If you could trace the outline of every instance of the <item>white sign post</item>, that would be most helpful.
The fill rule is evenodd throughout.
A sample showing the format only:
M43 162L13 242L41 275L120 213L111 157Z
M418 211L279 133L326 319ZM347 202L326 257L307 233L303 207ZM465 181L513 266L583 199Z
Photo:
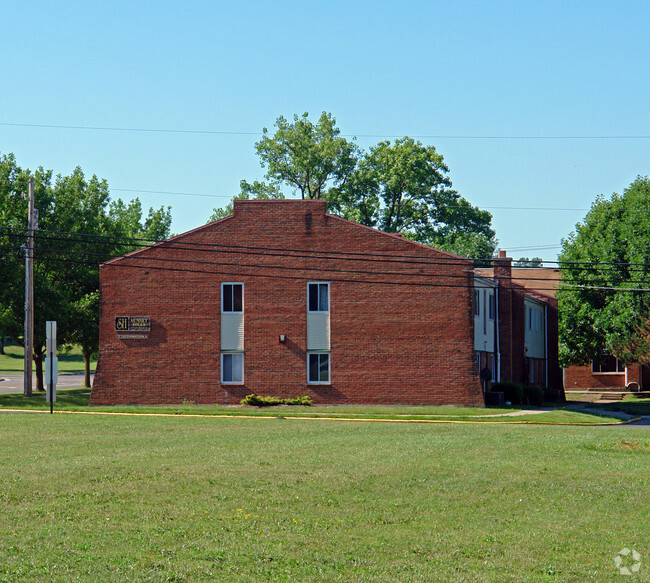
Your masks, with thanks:
M46 321L46 345L45 368L45 379L47 387L46 392L46 401L50 403L50 413L53 413L53 404L56 400L56 386L58 379L58 361L56 349L56 321Z

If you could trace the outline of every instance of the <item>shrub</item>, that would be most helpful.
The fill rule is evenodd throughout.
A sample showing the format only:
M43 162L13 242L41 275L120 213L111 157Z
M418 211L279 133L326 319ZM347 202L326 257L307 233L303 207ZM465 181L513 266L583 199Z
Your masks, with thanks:
M562 391L556 389L548 388L544 388L544 401L549 402L562 402Z
M249 394L241 402L241 404L251 406L261 407L283 405L298 405L309 406L313 404L313 399L309 396L300 396L293 398L288 398L284 399L271 396L260 396L253 394Z
M285 405L290 405L311 406L313 403L313 399L307 395L303 395L305 396L300 396L292 398L283 399Z
M544 397L544 392L542 388L534 385L524 386L524 399L529 405L539 407L543 405Z
M509 401L513 405L518 405L522 404L523 398L523 386L516 383L508 382L501 382L493 385L491 390L495 392L504 392L504 401Z
M281 404L281 400L275 397L266 397L260 396L253 394L248 394L241 402L242 404L251 406L262 407L269 406L273 406Z

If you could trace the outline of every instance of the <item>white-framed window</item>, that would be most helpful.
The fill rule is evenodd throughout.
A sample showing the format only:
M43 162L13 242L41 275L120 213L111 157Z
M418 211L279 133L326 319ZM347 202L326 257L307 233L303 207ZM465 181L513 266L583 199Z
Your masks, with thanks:
M494 293L490 293L489 297L488 316L490 320L494 320L495 318L495 297Z
M242 313L244 304L244 293L243 289L244 285L243 283L221 283L221 309L222 313Z
M538 309L532 307L528 307L527 322L528 330L538 332L542 329L542 311Z
M307 357L308 379L308 384L326 384L330 383L330 356L329 352L308 352Z
M480 316L480 290L475 290L474 295L474 312L475 316Z
M592 360L592 373L621 373L625 372L625 364L615 357L607 355L600 358Z
M225 352L221 354L221 384L243 384L243 367L244 355L240 352Z
M486 308L487 302L487 291L483 289L483 333L487 335L487 312Z
M324 313L329 312L329 282L308 282L308 312Z

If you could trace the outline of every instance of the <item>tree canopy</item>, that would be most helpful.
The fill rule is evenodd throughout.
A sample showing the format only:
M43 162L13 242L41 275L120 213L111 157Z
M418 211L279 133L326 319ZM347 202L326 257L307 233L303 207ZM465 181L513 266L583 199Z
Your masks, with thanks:
M495 233L491 226L491 214L472 205L454 190L443 157L435 148L408 137L378 143L365 153L353 142L343 138L331 114L323 111L317 123L310 121L307 112L300 116L294 115L292 123L281 116L275 121L276 131L272 136L265 127L263 137L255 146L263 168L267 168L266 182L242 183L241 193L234 198L280 198L285 187L305 198L327 198L329 211L359 223L389 232L401 232L405 237L468 257L491 258L496 247ZM232 205L216 210L209 220L220 218L232 212Z
M543 266L543 259L536 256L532 258L526 257L521 257L513 263L513 267L520 268L534 268Z
M244 180L240 180L240 193L234 196L231 202L222 208L215 208L211 216L209 217L208 222L212 222L226 217L233 213L233 206L234 200L248 200L255 199L259 200L284 199L285 197L281 190L280 185L276 182L263 182L255 181L251 184Z
M355 144L340 136L340 131L336 126L336 121L329 113L323 112L316 124L309 120L308 112L300 116L294 115L292 124L282 116L278 117L275 123L277 130L273 136L269 135L267 128L263 128L263 138L254 145L262 166L267 168L266 179L285 183L300 193L303 199L326 198L330 187L339 188L344 184L356 167L357 149Z
M496 244L494 231L490 228L491 214L474 207L454 190L442 155L437 152L434 146L426 146L408 136L394 141L384 141L372 147L361 159L356 173L348 188L341 188L339 202L335 198L331 203L343 216L370 226L375 226L386 232L400 232L406 237L429 245L472 253L478 251L481 245L487 243L480 252L491 256Z
M591 359L611 355L627 363L650 363L650 257L650 219L646 210L650 207L650 182L647 177L639 177L621 194L614 193L608 198L599 195L584 219L568 237L562 241L561 263L562 271L562 285L558 293L560 317L559 331L561 364L587 364Z
M57 337L60 345L80 344L88 365L90 357L98 349L98 307L99 263L142 246L144 241L131 241L125 238L157 240L169 236L171 217L169 208L150 209L148 216L143 218L141 204L137 199L127 204L119 200L111 202L107 182L94 176L88 180L79 166L68 176L59 175L53 180L51 171L40 168L33 173L18 166L13 155L0 155L0 282L0 331L21 343L24 329L24 256L20 247L25 242L28 202L20 193L26 193L30 176L35 178L35 205L39 212L38 230L34 233L34 359L36 364L38 388L42 389L42 360L45 342L45 321L57 320Z

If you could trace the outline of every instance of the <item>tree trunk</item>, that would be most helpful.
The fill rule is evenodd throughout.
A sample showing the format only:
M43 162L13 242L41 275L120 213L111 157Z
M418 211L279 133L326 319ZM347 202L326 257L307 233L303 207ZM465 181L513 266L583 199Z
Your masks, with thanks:
M39 391L44 391L43 374L43 360L44 352L34 352L33 358L35 365L35 370L37 383L36 390Z
M5 355L4 346L4 337L2 336L0 336L0 355Z
M84 387L91 387L90 374L90 353L84 353Z

